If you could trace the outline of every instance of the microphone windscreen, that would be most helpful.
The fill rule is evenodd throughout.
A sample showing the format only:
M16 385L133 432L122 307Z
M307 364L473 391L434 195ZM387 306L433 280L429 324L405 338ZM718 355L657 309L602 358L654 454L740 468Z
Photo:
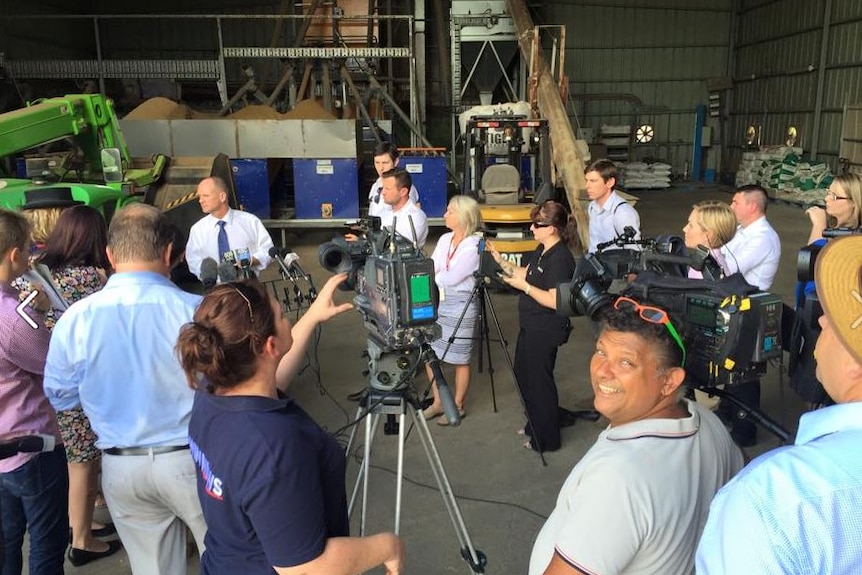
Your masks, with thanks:
M281 251L278 247L274 246L270 248L268 253L270 257L274 258L280 256L281 256Z
M213 258L207 257L202 260L200 270L200 279L205 289L210 289L215 286L218 280L219 273L218 264Z
M235 281L237 278L237 273L235 267L231 263L227 262L223 262L218 265L218 277L221 282L226 282Z

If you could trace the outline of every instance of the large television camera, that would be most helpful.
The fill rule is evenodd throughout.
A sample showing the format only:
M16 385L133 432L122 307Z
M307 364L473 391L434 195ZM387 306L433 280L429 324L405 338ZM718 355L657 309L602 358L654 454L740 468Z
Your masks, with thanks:
M557 312L561 315L585 315L595 320L619 296L624 295L664 308L679 325L687 351L686 371L691 385L702 388L733 384L754 379L766 371L766 361L781 355L781 330L782 302L778 296L760 291L746 283L740 273L720 280L720 269L711 258L700 250L689 252L679 246L678 238L639 241L642 250L600 250L585 257L579 264L571 281L557 287ZM700 268L705 279L688 279L686 270L688 266Z
M434 278L434 262L423 255L416 242L410 241L394 232L394 222L391 231L380 230L380 218L374 217L359 222L359 229L364 236L352 241L339 237L319 246L319 261L323 268L336 273L349 273L344 288L356 290L354 303L362 315L369 337L384 351L413 347L429 342L441 335L436 322L439 296Z

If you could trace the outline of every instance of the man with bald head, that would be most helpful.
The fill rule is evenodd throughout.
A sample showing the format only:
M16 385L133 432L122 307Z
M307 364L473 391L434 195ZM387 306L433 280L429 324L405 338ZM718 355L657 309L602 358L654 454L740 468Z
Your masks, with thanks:
M228 188L225 181L217 177L207 177L200 182L196 193L202 210L206 215L191 227L186 248L186 258L190 271L201 280L201 264L205 258L211 258L217 263L224 261L224 254L228 251L238 249L248 249L251 260L251 268L258 274L269 265L272 259L268 253L273 246L273 241L259 218L250 213L230 208L228 198Z

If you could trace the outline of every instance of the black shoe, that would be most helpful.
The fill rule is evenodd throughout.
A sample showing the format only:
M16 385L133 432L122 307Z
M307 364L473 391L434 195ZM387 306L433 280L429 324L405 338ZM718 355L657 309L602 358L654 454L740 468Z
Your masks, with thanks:
M121 545L118 540L108 541L108 549L102 552L89 551L75 548L70 548L67 555L69 561L73 566L78 567L82 566L99 559L113 555L120 549Z
M112 523L107 523L103 528L97 529L92 529L91 533L93 537L106 537L112 535L116 533L116 526Z
M362 400L366 393L366 389L361 389L361 390L348 394L347 398L348 400L358 402Z

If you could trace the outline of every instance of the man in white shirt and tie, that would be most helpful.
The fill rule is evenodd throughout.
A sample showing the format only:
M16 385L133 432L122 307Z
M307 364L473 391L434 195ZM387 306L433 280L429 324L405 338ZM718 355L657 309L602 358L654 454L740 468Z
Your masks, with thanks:
M224 255L227 251L247 248L250 256L250 267L257 275L270 264L272 258L268 254L273 245L272 239L260 220L255 215L230 208L228 201L228 188L223 179L216 177L208 177L200 182L197 189L197 196L203 212L208 214L191 227L186 248L186 258L190 271L201 280L201 262L208 257L218 262L225 261Z

